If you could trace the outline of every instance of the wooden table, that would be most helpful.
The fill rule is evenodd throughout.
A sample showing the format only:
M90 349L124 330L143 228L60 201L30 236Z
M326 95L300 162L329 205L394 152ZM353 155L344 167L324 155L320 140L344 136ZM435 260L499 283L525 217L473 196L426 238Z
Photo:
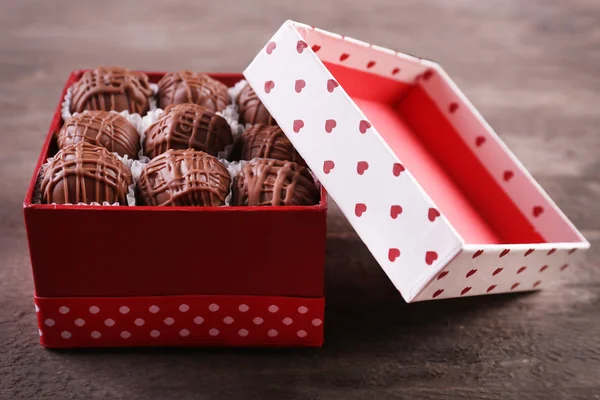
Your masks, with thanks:
M2 1L0 16L0 293L0 398L220 399L227 398L319 399L454 398L600 398L600 209L598 202L600 191L600 3L593 0L551 2L540 0L488 2L477 0L428 1L404 0L289 2L262 1L253 6L232 0L208 2L148 1L134 4L113 0L93 2L37 1ZM406 305L335 206L330 211L326 277L328 300L325 348L317 350L156 349L85 351L44 351L37 343L29 258L20 205L60 90L70 70L112 63L136 69L169 70L188 68L203 71L240 71L287 17L440 62L526 166L593 244L586 264L570 272L562 287L532 294L490 296Z

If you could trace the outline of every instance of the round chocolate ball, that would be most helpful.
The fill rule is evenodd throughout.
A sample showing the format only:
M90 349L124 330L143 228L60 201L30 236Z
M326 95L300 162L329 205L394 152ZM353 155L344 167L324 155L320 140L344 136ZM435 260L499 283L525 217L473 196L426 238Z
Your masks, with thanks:
M158 83L158 97L159 107L163 109L170 105L174 104L191 103L206 107L214 112L224 110L230 102L230 98L227 90L227 86L207 75L183 70L184 71L167 73Z
M128 192L128 188L132 183L132 176L130 170L113 154L103 147L95 146L86 142L82 141L74 145L64 147L54 157L51 163L44 171L41 189L43 203L69 204L88 203L94 202L102 204L104 202L113 203L117 202L121 205L127 204L126 196Z
M99 67L93 70L85 72L72 88L72 96L70 108L71 113L79 113L85 110L120 111L128 111L132 113L145 114L149 109L149 100L153 93L150 87L147 75L131 71L125 68L117 67Z
M142 172L138 186L143 201L146 205L157 206L221 206L225 204L225 199L229 193L231 178L226 168L214 157L206 153L190 149L184 150L169 150L152 160Z
M141 147L140 136L135 127L124 117L116 112L98 111L84 111L86 112L76 114L68 119L58 134L58 146L61 148L83 141L98 146L104 147L110 151L136 160Z
M224 118L205 107L192 104L180 104L168 106L158 120L147 129L144 141L144 153L152 159L170 149L193 149L205 152L216 157L227 146L233 143L233 138L230 126Z
M277 123L260 100L250 85L246 85L240 92L237 98L237 103L239 108L240 120L243 124L256 124L260 123L268 125L276 125Z
M234 179L232 187L232 205L243 206L279 206L302 205L313 205L319 202L319 192L309 171L305 168L294 162L269 159L256 159L244 165L241 171Z
M232 159L239 160L250 160L254 158L268 158L295 162L303 166L307 166L305 162L296 150L290 141L280 127L276 125L272 126L262 124L258 124L252 126L245 130L243 134L239 136L235 143L232 153Z

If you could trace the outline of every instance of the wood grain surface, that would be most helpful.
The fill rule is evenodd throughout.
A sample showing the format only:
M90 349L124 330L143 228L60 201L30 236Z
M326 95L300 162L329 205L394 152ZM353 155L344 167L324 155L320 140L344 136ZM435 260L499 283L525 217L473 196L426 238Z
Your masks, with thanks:
M0 399L292 399L483 398L584 399L600 397L600 3L596 0L546 1L542 0L332 1L139 1L4 1L0 1L0 330ZM570 271L562 285L534 294L500 295L406 305L338 210L332 206L329 218L326 282L328 295L325 348L310 350L157 349L82 351L48 351L39 347L32 300L32 282L21 204L62 85L71 69L111 64L149 70L241 71L278 26L288 18L440 62L520 159L593 244L586 263Z

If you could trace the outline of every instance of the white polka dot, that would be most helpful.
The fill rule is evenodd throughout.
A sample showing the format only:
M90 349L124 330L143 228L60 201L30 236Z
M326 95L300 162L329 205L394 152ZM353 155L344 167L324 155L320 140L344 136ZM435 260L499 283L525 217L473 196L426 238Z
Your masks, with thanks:
M195 324L199 325L203 323L204 321L204 319L200 316L196 316L193 321Z
M322 320L317 318L316 318L312 320L312 325L316 327L320 326L322 324Z
M111 327L115 325L115 321L109 318L104 321L104 324L109 327Z
M39 328L38 331L40 337L43 336L43 333Z
M39 312L40 309L39 308L37 304L34 304L36 313Z
M278 331L274 329L270 329L267 333L269 337L274 337L278 335Z
M127 331L122 331L120 334L120 335L123 339L127 339L131 337L131 333Z
M134 322L135 325L140 326L144 325L145 321L143 319L139 318L137 318Z
M167 325L171 325L175 322L173 318L169 317L167 317L163 322Z
M240 312L247 312L249 310L249 306L245 304L241 304L238 308Z
M61 337L64 339L70 339L72 335L71 334L69 331L62 331L61 333Z
M209 307L208 307L211 312L215 312L219 310L219 305L218 305L214 303L212 304L210 304Z
M90 335L92 338L97 339L101 337L101 333L97 331L92 331Z
M97 314L100 310L99 307L95 306L91 306L89 309L89 312L93 314Z
M217 336L219 334L219 330L214 328L209 330L209 335L212 336Z
M149 312L153 313L157 313L161 310L160 309L158 306L154 305L153 305L149 307Z
M180 312L186 312L191 308L186 304L181 304L179 307Z
M242 337L244 337L248 336L249 332L249 331L245 329L241 329L238 331L238 335Z
M83 327L81 326L85 325L85 320L81 319L82 318L77 318L74 322L75 325L79 327Z
M69 308L65 306L61 306L59 309L59 312L64 315L65 314L67 314L70 310Z
M293 320L291 318L287 317L282 320L282 323L288 326L292 324L293 322Z
M307 332L303 330L299 330L298 332L297 330L297 335L299 338L303 338L307 336Z
M300 306L298 309L298 312L301 314L306 314L308 312L308 308L304 306Z
M126 306L122 306L119 308L119 312L122 314L126 314L130 312L130 308Z
M45 320L44 323L46 326L51 327L55 325L55 321L52 319L49 318Z
M260 325L265 321L260 317L255 317L253 320L254 324L259 325Z
M190 333L190 331L186 329L181 329L179 333L181 337L187 337Z
M160 332L157 330L152 330L150 333L150 335L151 337L156 338L160 336Z
M268 307L268 311L272 313L276 313L279 309L279 307L275 305L271 305Z
M223 321L224 323L230 325L228 324L232 324L234 321L234 319L232 317L228 316L223 319Z

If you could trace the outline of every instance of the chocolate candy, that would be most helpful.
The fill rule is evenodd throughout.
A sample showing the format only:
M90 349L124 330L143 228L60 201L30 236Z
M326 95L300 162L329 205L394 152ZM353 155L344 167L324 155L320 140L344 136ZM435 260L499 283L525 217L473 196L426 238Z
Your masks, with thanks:
M94 70L85 72L80 79L72 88L72 96L70 108L71 113L79 113L85 110L122 111L126 110L132 113L145 114L149 109L149 100L153 93L150 87L148 78L145 74L132 72L125 68L115 67L99 67Z
M256 124L260 123L268 125L276 125L277 123L269 113L256 94L250 85L246 85L240 92L237 98L237 103L239 108L240 120L243 124Z
M232 153L232 159L239 160L250 160L254 158L268 158L295 162L303 166L307 165L279 126L271 126L260 124L249 127L236 141Z
M43 179L41 187L43 202L60 204L97 203L109 202L110 204L117 202L121 205L127 204L126 196L128 192L128 188L132 183L132 177L128 168L113 154L103 147L95 146L86 142L82 141L74 145L64 147L54 157L51 163L44 171Z
M144 153L152 159L170 149L195 149L215 156L227 146L233 143L233 138L230 126L225 119L207 108L193 104L169 105L158 120L147 129L144 144Z
M139 183L140 194L144 203L153 206L221 206L225 204L225 199L228 194L231 179L227 170L216 158L204 152L189 149L185 150L169 150L152 160L142 172Z
M214 112L224 110L230 102L230 98L227 90L227 86L207 75L183 70L184 71L167 73L158 83L159 90L158 95L159 107L163 109L172 104L191 103L206 107Z
M68 119L58 134L58 146L61 148L83 141L98 146L104 147L110 151L117 153L121 156L127 156L136 160L141 147L140 136L136 129L126 118L115 112L97 111L85 111L85 112L77 114Z
M232 205L245 206L313 205L319 202L319 192L312 177L307 169L294 162L269 159L255 159L244 166L241 171L234 179L232 187Z

